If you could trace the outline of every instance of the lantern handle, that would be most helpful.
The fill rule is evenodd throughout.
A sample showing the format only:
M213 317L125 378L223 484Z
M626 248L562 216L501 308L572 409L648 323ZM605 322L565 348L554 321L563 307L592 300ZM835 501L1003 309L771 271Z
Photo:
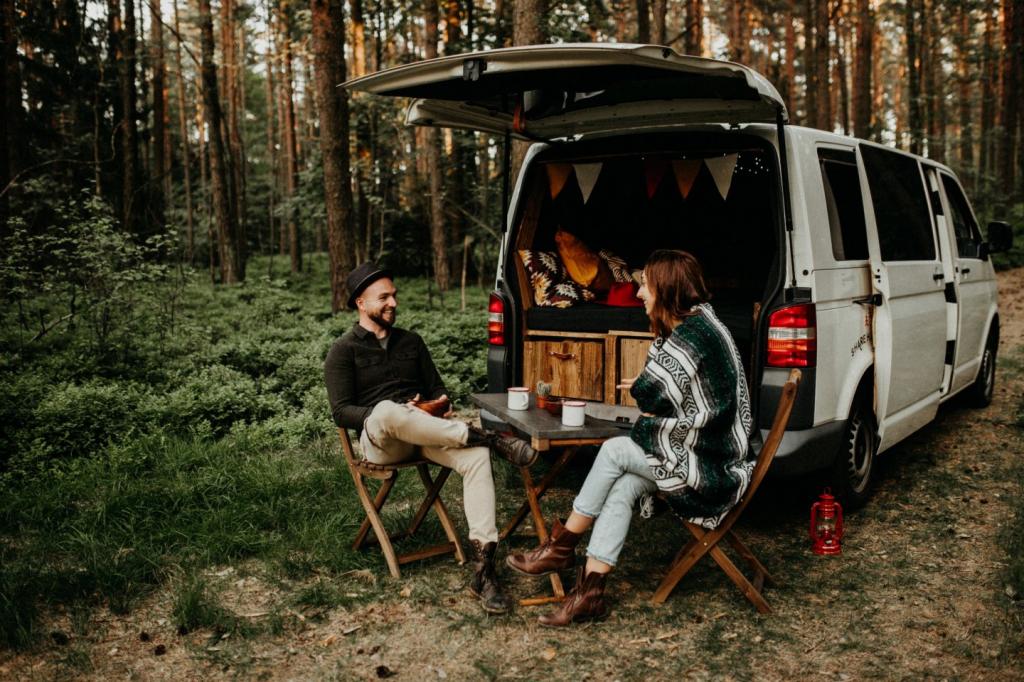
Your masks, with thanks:
M840 539L843 535L843 510L841 504L837 501L835 501L835 505L838 511L836 521L836 534Z
M817 513L820 506L820 502L813 502L811 509L809 532L810 539L814 542L817 538L816 531L816 523Z

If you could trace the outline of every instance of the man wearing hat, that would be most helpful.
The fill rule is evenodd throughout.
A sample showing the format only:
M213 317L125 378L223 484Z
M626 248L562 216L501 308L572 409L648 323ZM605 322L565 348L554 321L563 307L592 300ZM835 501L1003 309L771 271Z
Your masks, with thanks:
M325 376L333 419L338 426L357 430L364 458L376 464L392 464L421 453L426 459L452 469L463 477L464 505L476 561L471 590L482 601L485 611L504 614L510 606L497 581L493 562L498 538L495 520L495 495L490 463L490 449L518 466L530 465L538 455L525 441L488 432L447 417L452 414L445 386L420 335L395 327L397 295L391 272L369 262L356 267L347 277L348 307L359 311L357 324L334 343L325 360Z

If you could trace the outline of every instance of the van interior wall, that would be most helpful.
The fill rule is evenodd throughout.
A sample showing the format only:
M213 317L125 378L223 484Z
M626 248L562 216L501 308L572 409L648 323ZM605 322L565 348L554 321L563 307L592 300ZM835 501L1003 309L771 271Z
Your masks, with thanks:
M535 189L543 198L531 247L543 251L556 251L554 236L559 227L576 235L594 251L606 249L625 259L631 268L641 269L649 254L656 249L681 249L692 253L702 264L716 313L730 329L745 359L749 362L755 303L762 301L778 254L777 197L773 157L767 150L758 148L741 149L702 146L647 153L637 153L596 158L591 155L569 158L561 154L556 163L603 163L600 174L586 203L577 182L569 180L555 198L551 197L545 172L534 173ZM684 198L672 168L672 160L719 158L736 152L736 164L725 199L706 163L702 163L689 193ZM648 196L648 178L656 178L661 174L652 195Z

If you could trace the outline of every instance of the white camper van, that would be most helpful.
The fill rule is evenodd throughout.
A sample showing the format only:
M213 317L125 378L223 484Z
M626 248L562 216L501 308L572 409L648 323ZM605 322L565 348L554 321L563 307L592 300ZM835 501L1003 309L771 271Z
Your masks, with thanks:
M745 360L757 424L766 431L789 368L799 367L804 375L792 418L772 469L783 476L823 469L844 502L856 506L867 499L875 457L935 418L939 405L962 391L982 406L992 399L999 331L996 287L990 253L1010 248L1010 227L992 222L984 239L956 174L942 164L867 141L791 125L781 96L764 77L743 65L682 55L658 45L564 44L512 48L445 57L389 69L345 84L354 90L412 98L408 124L476 130L505 137L506 165L510 138L532 141L509 201L496 282L490 305L488 367L489 391L548 381L555 395L589 400L594 414L629 419L636 411L627 392L614 388L621 379L637 375L652 338L643 308L630 306L631 281L654 248L678 248L692 252L703 264L717 314L730 329ZM593 282L584 279L596 253L600 266ZM485 425L501 428L493 415L483 413Z

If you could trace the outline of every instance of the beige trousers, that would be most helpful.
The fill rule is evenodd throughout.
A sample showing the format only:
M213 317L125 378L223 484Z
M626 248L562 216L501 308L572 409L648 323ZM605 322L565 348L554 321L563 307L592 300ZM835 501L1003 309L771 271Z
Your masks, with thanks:
M495 518L495 494L490 461L490 450L485 447L465 447L469 427L463 422L434 417L412 406L385 400L377 404L365 421L360 443L365 458L375 464L391 464L405 460L419 452L430 461L452 469L463 478L464 508L469 528L469 537L484 544L498 540Z

